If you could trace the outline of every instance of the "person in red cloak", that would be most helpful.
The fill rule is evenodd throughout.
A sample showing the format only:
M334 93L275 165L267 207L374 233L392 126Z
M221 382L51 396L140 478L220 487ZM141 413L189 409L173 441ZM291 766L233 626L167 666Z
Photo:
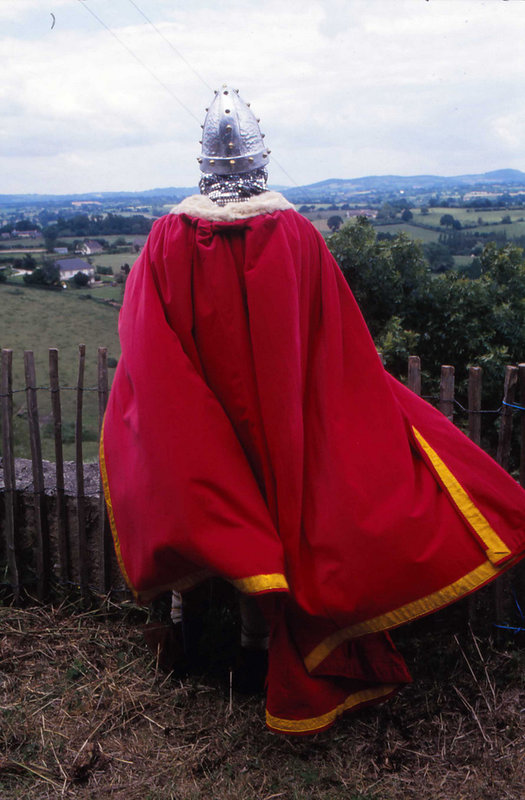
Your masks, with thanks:
M266 723L271 730L292 734L317 733L344 713L387 698L411 678L387 631L448 605L491 581L523 555L525 546L525 494L517 483L441 414L386 373L349 288L318 231L279 194L265 190L267 153L255 118L236 92L224 87L215 97L204 124L201 195L188 198L156 223L129 276L119 323L122 352L111 391L100 447L100 461L109 516L122 573L138 599L147 602L165 590L185 591L212 576L222 576L246 596L279 600L270 619Z

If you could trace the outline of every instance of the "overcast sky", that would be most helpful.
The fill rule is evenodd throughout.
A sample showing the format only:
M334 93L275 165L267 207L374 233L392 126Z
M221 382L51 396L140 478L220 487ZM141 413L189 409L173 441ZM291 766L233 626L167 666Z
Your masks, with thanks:
M0 0L0 193L64 193L197 185L200 126L214 89L226 82L237 88L258 115L272 154L270 181L275 184L305 184L334 177L349 178L375 174L458 174L510 167L525 170L525 0L264 0L189 0ZM141 16L139 9L155 24L160 34ZM102 26L95 13L116 36Z

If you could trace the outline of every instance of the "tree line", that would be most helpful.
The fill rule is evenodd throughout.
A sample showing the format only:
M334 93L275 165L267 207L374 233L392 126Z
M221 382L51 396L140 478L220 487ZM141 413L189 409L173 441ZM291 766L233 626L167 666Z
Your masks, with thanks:
M76 213L68 216L58 215L55 221L41 227L23 218L0 228L0 233L11 233L16 230L20 231L36 229L40 230L49 249L53 247L59 237L91 237L95 238L110 235L141 235L148 234L152 226L154 220L141 214L125 216L112 213L102 214L94 214Z
M371 224L362 216L328 237L327 242L357 300L378 349L382 353L388 370L401 379L405 375L408 355L416 354L421 357L425 384L429 394L436 393L441 364L453 364L456 368L458 392L466 404L468 365L482 366L485 402L489 408L499 408L505 364L525 361L525 262L523 250L514 244L487 243L477 257L479 272L476 276L451 270L438 274L432 272L421 244L400 233L393 238L378 240Z

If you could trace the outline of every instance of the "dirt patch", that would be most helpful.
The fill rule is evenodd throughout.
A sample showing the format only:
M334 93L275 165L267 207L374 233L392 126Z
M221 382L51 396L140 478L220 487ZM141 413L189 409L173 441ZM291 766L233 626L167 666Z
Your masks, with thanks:
M115 800L223 800L436 800L521 800L525 795L525 656L512 644L499 648L466 632L460 637L436 625L424 631L415 626L402 633L401 646L416 681L389 703L343 719L330 730L309 738L282 738L264 728L264 699L230 695L227 677L194 676L181 679L160 671L155 657L145 647L141 629L147 614L130 604L85 610L65 602L58 606L23 608L0 607L0 796L5 800L20 798L111 798Z

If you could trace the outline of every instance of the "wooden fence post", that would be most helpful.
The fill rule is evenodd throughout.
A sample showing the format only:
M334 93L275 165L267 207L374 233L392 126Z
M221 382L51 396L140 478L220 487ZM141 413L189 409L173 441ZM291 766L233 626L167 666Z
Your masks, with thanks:
M479 446L481 441L481 414L482 388L482 369L476 365L469 368L468 392L468 427L469 437L473 442Z
M34 355L32 351L24 351L24 358L27 404L33 479L33 498L35 518L36 550L37 592L38 599L43 601L48 591L49 579L49 536L43 470L39 421L35 366L34 361Z
M60 579L62 583L66 584L70 577L70 563L66 505L65 496L64 471L61 406L58 361L58 350L54 348L49 348L49 368L51 400L54 426L55 466L56 484L58 548Z
M518 368L514 366L506 366L503 399L504 403L502 408L496 460L504 469L508 470L510 459L513 415L513 409L509 404L514 404L518 378ZM494 608L496 625L504 623L506 615L510 602L510 576L506 574L498 578L493 587ZM496 632L496 641L501 641L502 637L501 631Z
M418 395L421 396L421 364L419 356L409 356L408 361L408 377L407 384L408 388Z
M99 486L100 490L99 521L100 519L99 536L99 545L101 553L101 560L102 574L101 579L103 591L106 593L111 589L111 558L112 540L107 513L103 488L102 478L100 478ZM99 408L99 439L102 432L103 421L108 399L109 389L107 358L107 348L100 347L98 350L98 386Z
M455 370L453 366L447 365L443 365L441 368L440 393L439 402L439 409L452 423L454 416L454 402L455 380Z
M482 369L476 365L469 368L468 391L468 434L470 439L479 446L481 442L481 417L482 393ZM478 602L476 593L469 595L467 603L469 623L473 624L476 618Z
M89 594L88 579L89 572L88 567L88 556L86 532L86 523L84 487L83 448L82 438L84 377L85 369L85 344L79 344L79 363L77 387L76 421L75 428L76 450L77 512L78 540L79 578L81 597L86 600Z
M525 488L525 413L523 410L520 415L520 485ZM525 408L525 364L521 362L518 366L519 382L519 403L522 408Z
M510 458L513 412L512 407L506 404L514 404L518 378L518 368L515 366L507 366L505 370L504 395L503 397L504 403L501 415L501 422L498 440L497 454L496 458L498 462L504 469L508 470Z
M16 481L14 455L13 424L12 369L12 349L2 349L1 399L3 452L3 467L5 494L5 541L8 578L16 602L20 601L20 582L17 561L17 554L15 532L16 509L15 505L16 489Z

